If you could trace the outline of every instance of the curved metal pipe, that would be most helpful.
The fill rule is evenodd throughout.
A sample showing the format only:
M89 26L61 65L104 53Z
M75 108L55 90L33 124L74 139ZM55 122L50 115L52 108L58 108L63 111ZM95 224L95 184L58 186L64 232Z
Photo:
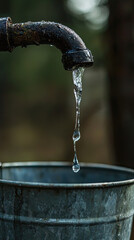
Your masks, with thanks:
M53 45L60 49L62 53L62 60L65 70L72 70L79 67L90 67L93 63L93 58L90 50L87 49L84 43L80 37L71 29L61 24L53 22L47 22L43 21L39 22L32 22L20 23L12 24L12 20L8 17L9 18L0 18L0 51L12 51L15 47L20 46L25 47L28 45L33 45L48 44Z

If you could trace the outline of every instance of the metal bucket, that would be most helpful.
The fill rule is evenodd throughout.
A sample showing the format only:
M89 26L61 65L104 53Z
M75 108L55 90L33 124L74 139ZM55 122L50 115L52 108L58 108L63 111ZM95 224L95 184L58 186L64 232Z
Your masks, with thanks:
M134 170L123 168L98 164L83 164L79 173L73 173L69 164L59 163L50 163L34 162L32 163L17 163L3 164L0 169L1 178L0 183L0 240L129 240L131 232L132 222L134 211Z

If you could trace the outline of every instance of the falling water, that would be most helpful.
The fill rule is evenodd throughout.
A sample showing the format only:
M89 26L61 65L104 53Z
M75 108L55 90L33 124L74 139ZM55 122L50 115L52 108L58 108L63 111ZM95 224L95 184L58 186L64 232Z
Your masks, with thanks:
M72 139L73 137L74 151L74 157L73 161L72 170L76 173L80 170L80 166L78 161L76 147L76 143L80 138L80 105L82 94L82 76L84 72L84 68L79 68L75 70L73 70L73 78L74 88L74 92L76 103L76 115L75 126L73 135Z

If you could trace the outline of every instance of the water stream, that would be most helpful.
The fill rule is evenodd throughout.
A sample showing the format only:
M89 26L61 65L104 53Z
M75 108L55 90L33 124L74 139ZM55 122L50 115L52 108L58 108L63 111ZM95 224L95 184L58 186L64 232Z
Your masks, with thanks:
M82 94L82 77L84 72L84 68L79 68L75 70L74 69L72 73L73 75L74 92L76 103L76 113L75 126L72 139L73 137L74 151L74 157L73 162L72 169L76 174L80 169L80 167L79 162L77 156L76 146L76 142L80 139L80 106Z

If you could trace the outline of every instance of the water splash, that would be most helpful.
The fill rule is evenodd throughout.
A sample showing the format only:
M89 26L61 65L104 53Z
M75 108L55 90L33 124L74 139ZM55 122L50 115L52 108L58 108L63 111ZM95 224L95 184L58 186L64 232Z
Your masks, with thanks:
M73 78L74 88L74 92L76 103L76 114L75 127L73 135L72 139L73 137L74 151L74 156L72 170L76 173L80 170L80 166L78 161L76 147L76 143L80 138L80 106L82 95L82 77L84 72L84 68L79 68L75 70L73 70Z

